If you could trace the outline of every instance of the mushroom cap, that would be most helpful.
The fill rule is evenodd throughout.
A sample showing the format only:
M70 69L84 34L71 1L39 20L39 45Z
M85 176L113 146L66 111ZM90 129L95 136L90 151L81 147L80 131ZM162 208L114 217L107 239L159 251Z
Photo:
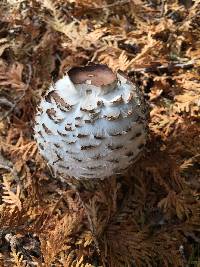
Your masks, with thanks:
M89 84L100 87L104 86L108 86L114 83L116 83L117 78L116 74L112 72L112 70L105 65L97 64L93 65L89 65L84 67L75 67L70 70L69 70L68 74L73 84L88 84L88 81L90 81Z
M97 64L90 66L72 68L67 74L48 89L44 97L41 99L35 119L34 135L39 147L40 152L54 170L64 177L69 176L79 179L87 179L98 178L103 179L114 174L120 174L134 162L142 150L147 140L148 108L138 87L133 83L121 72L113 73L111 69L104 65Z

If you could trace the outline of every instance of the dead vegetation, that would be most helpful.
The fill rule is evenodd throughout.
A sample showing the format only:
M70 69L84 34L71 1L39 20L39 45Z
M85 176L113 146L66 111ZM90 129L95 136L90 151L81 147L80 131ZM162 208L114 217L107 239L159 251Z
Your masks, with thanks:
M43 1L1 0L0 7L0 146L1 151L0 162L0 262L1 266L45 266L86 267L105 266L112 267L149 266L194 267L200 264L199 250L200 238L200 173L199 169L200 149L200 129L199 125L200 103L200 1L180 0L129 0L125 1L87 0L47 0ZM32 130L34 113L41 95L52 81L62 76L66 69L76 64L86 64L90 61L106 63L113 69L121 69L127 72L132 79L138 83L149 100L151 108L150 139L144 155L128 174L118 178L114 177L97 185L96 190L80 192L86 202L100 247L100 253L97 251L85 212L77 195L67 184L53 177L52 173L38 153Z

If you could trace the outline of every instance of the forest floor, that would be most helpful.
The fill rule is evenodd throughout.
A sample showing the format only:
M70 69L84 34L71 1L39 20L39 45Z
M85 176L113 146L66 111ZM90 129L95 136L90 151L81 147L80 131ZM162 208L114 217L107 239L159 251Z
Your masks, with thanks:
M196 267L200 266L200 73L200 0L111 0L0 0L0 7L0 236L0 266L17 267L33 266L98 267L146 267ZM38 152L36 143L33 138L33 120L36 108L41 96L52 82L63 76L66 70L75 65L83 65L89 62L98 62L106 64L114 70L120 69L139 85L151 107L149 130L149 140L143 156L125 175L119 178L113 177L100 183L95 190L81 192L81 196L85 201L94 229L91 233L86 213L77 194L66 183L54 178L51 171ZM97 240L100 252L97 249L94 235Z

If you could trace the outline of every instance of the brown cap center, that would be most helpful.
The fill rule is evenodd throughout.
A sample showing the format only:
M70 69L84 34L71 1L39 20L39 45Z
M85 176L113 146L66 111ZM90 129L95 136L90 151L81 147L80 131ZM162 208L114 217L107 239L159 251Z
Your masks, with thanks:
M69 70L68 74L71 80L74 84L90 84L92 85L101 87L102 86L107 86L113 83L117 80L117 78L116 74L114 74L110 68L105 65L97 64L93 65L89 65L84 67L75 67Z

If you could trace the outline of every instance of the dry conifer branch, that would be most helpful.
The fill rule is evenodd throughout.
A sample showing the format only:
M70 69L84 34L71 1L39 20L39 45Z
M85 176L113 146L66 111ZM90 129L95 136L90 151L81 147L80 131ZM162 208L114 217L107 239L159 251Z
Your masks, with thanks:
M23 93L16 99L15 103L13 103L6 101L7 105L10 105L10 109L6 112L5 113L0 119L0 123L2 121L10 115L13 111L19 102L23 99L26 94L26 92L30 84L31 79L32 75L32 69L30 64L28 64L28 77L26 85L24 89L23 88ZM2 101L3 104L3 100L5 103L5 100L4 99L0 99L0 105Z

